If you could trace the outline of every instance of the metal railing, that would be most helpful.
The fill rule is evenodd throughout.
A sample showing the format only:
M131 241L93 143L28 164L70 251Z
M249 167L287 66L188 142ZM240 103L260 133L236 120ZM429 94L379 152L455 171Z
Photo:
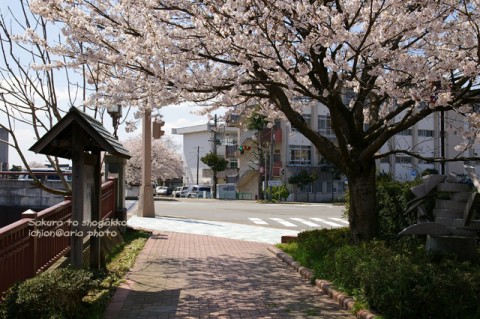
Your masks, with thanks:
M22 219L0 229L0 295L16 282L32 277L48 268L70 251L70 236L68 235L71 230L72 202L68 198L65 201L39 212L26 212L22 214ZM102 195L101 200L102 206L101 215L102 219L113 217L115 209L115 184L112 179L102 184Z

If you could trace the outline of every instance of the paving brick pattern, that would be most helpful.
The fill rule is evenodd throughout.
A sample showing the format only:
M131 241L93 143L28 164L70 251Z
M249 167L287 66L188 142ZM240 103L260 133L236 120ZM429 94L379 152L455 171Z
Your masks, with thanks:
M306 281L267 250L267 244L190 234L167 232L158 232L151 237L138 257L135 265L128 275L126 282L119 287L105 314L106 319L160 318L164 319L175 318L294 318L355 318L348 311L340 309L334 301Z

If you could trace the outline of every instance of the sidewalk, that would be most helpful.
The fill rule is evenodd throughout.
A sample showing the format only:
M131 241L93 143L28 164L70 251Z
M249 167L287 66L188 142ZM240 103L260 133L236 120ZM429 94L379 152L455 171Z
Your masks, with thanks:
M126 281L118 289L105 314L106 319L157 318L161 319L178 318L347 318L356 318L345 310L340 310L334 301L304 280L301 276L267 250L269 244L194 234L178 233L157 230L147 242L134 267L127 276Z
M132 228L137 229L145 229L161 231L170 231L175 230L175 232L201 235L257 242L271 244L276 244L280 242L282 236L296 236L299 232L294 230L269 228L258 226L237 224L225 222L202 220L195 220L187 218L161 217L150 218L140 217L133 215L128 220L127 225Z

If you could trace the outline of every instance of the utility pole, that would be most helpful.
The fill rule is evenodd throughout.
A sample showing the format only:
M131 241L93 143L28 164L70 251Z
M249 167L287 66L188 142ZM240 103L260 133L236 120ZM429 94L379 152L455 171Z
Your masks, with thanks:
M200 146L197 146L197 155L196 172L196 185L198 185L199 181L199 152Z
M217 115L215 114L214 118L214 122L213 139L213 150L212 150L215 155L217 155Z
M441 165L441 170L440 174L445 176L446 172L446 167L445 160L446 156L445 151L445 115L443 109L440 113L440 147L441 153L440 155L442 160Z
M217 115L215 114L214 118L214 122L213 141L213 153L216 157L217 153ZM212 192L214 195L214 199L216 195L217 182L217 178L215 170L213 173L214 176L213 181L213 187Z
M273 125L270 131L271 138L270 143L270 150L269 177L269 199L272 200L272 185L271 183L273 175L273 163L274 143L274 136Z

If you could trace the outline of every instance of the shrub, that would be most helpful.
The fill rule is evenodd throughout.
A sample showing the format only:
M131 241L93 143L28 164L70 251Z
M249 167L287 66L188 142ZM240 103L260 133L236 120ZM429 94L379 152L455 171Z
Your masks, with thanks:
M335 229L318 229L310 231L305 231L298 234L297 245L298 251L294 258L298 258L299 261L304 263L308 267L312 267L320 277L327 276L331 273L332 269L330 264L333 259L333 255L338 248L350 243L350 234L348 228L339 228Z
M395 240L400 231L416 222L416 215L413 213L409 215L405 215L408 208L407 206L407 202L414 198L410 191L411 187L417 185L422 181L418 180L411 182L403 182L395 181L389 174L378 174L376 182L376 194L378 215L379 233L379 238L384 240L391 241ZM349 206L349 193L346 191L345 198L345 215L348 216Z
M290 192L289 191L285 185L281 185L283 186L272 186L272 199L277 200L277 201L280 200L285 199L289 196ZM269 196L270 192L270 188L267 188L266 192Z
M300 233L294 246L288 246L289 253L303 265L313 269L316 277L332 281L337 287L367 303L370 309L382 313L382 318L395 319L413 318L420 319L434 318L465 319L480 318L480 274L478 262L461 262L450 256L430 254L425 251L424 241L409 237L391 243L379 240L353 245L348 241L348 230L344 229L316 230ZM302 260L296 258L300 255Z
M1 318L83 318L86 310L82 300L89 291L97 285L97 281L93 279L93 274L87 271L64 268L43 273L14 286L8 291L0 307L0 314Z
M413 198L413 196L410 191L411 187L419 182L400 182L389 179L383 178L377 180L376 194L379 223L379 237L389 241L396 239L399 232L405 228L416 222L416 214L404 215L408 208L406 203Z

